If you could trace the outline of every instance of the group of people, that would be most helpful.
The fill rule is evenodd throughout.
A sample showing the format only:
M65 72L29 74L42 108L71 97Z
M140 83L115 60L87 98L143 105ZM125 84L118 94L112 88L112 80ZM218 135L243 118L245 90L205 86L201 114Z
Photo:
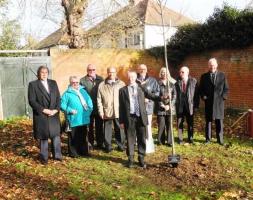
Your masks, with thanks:
M194 77L189 76L189 68L185 66L181 67L179 71L179 78L174 82L166 68L161 68L158 80L148 75L147 65L143 64L138 66L137 71L129 71L127 84L118 78L116 68L112 67L107 68L107 77L104 79L100 76L96 74L96 67L92 64L87 65L87 75L79 80L76 76L70 76L68 89L66 90L61 97L55 80L48 79L49 71L47 67L43 66L39 67L37 72L38 80L29 83L28 94L29 103L33 110L33 123L34 137L40 141L40 160L42 164L47 164L48 160L48 139L51 139L52 151L53 159L60 161L62 160L60 135L61 130L59 114L61 109L65 114L66 122L68 128L68 152L71 157L89 156L90 149L96 147L103 150L108 153L113 150L112 143L112 135L114 133L118 151L126 151L128 158L128 167L132 167L134 163L134 151L136 145L138 150L138 160L141 167L145 168L146 164L144 160L145 155L155 151L155 147L152 135L152 122L153 114L157 114L158 132L158 144L163 144L172 145L172 116L176 115L178 134L178 143L183 144L183 132L184 122L186 119L188 134L188 142L193 143L194 114L199 106L200 98L205 102L205 114L206 126L205 130L206 144L210 143L211 139L211 131L212 121L215 120L217 142L223 146L223 133L224 101L227 97L228 89L228 84L224 73L217 70L218 64L216 58L211 58L208 62L209 71L201 76L199 85Z

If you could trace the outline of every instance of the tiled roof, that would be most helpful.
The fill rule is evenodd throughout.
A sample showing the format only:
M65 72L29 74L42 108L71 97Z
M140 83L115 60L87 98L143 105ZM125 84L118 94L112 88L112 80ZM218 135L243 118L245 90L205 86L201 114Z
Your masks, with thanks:
M128 5L123 8L117 12L107 18L88 31L86 36L102 34L108 32L108 30L124 30L124 28L129 28L138 25L142 24L155 25L162 25L161 10L158 4L153 0L141 0L138 4L134 5ZM66 35L66 29L62 28L56 31L40 42L36 45L35 49L40 49L47 48L58 45L65 45L68 43ZM175 27L190 23L194 23L195 22L191 19L166 7L162 8L163 13L164 25L168 26L170 25Z

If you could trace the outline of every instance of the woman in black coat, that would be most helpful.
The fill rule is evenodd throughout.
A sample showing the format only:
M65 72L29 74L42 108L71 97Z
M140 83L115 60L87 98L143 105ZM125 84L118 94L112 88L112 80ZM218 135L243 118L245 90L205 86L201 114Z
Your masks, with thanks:
M39 66L37 73L38 80L33 81L29 83L28 90L28 97L29 103L32 108L33 112L33 132L35 139L40 140L40 160L42 164L47 164L48 160L48 139L51 139L53 159L61 161L62 159L60 137L60 121L59 117L60 103L60 95L58 87L56 81L48 79L49 71L48 67L43 66Z
M168 99L156 102L155 111L157 115L158 127L158 144L165 144L165 140L169 146L171 146L172 142L171 128L170 119L170 114L175 115L176 90L175 87L173 83L169 81L169 84L167 77L169 77L170 76L165 67L164 67L160 70L158 83L160 88L160 97L169 95L171 98L171 108L170 105L170 100ZM167 138L166 136L167 133Z

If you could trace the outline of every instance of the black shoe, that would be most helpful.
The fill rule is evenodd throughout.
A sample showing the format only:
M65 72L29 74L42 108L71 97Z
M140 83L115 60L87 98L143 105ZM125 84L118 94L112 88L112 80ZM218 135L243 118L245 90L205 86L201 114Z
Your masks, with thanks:
M172 144L168 144L168 147L172 147Z
M224 143L220 142L218 142L219 145L224 146Z
M95 147L98 149L99 149L103 150L104 148L103 144L100 144Z
M82 154L81 157L86 158L92 157L90 156L92 155L88 153L86 154Z
M77 154L69 154L69 157L74 158L78 158L80 156Z
M129 168L133 168L134 163L133 160L128 160L127 167Z
M112 148L107 148L106 147L105 152L108 153L112 152Z
M193 144L193 139L189 139L188 142L188 143Z
M124 148L120 146L118 146L117 149L119 151L124 152Z
M127 165L128 168L133 168L134 162L134 156L129 156L129 157Z
M145 168L146 168L146 165L144 161L144 157L140 157L139 155L138 159L140 167Z
M60 158L54 158L55 161L63 162L61 161L64 159Z
M43 165L47 165L48 164L48 160L40 159L40 163Z

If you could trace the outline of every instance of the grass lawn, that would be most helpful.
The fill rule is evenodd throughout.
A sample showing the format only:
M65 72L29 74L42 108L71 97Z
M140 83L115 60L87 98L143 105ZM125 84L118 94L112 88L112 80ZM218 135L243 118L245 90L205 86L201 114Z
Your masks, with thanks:
M146 170L139 167L138 166L136 153L136 166L132 169L126 168L127 158L125 152L114 151L108 154L98 150L91 151L92 157L88 158L71 158L67 157L66 135L63 135L63 144L64 162L56 162L51 159L46 167L42 165L37 161L38 150L36 141L32 137L31 121L22 119L15 119L0 123L0 199L68 199L72 200L79 199L135 199L133 200L160 199L170 200L185 199L253 199L253 140L248 138L242 139L235 137L225 138L226 146L221 146L215 143L204 145L204 139L203 134L195 134L195 141L194 145L176 145L176 152L181 155L181 162L177 168L172 168L167 165L168 156L171 152L171 148L166 146L156 146L156 153L147 155L146 160L148 165ZM154 133L158 132L154 129Z

